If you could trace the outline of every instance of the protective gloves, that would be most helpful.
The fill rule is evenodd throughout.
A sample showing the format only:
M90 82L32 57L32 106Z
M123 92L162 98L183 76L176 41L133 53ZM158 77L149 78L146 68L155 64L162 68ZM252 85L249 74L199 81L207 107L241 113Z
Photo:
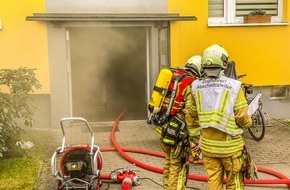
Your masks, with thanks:
M193 158L193 162L196 163L198 163L201 159L200 154L201 156L201 151L199 147L199 144L195 143L192 143L191 141L190 146L191 154Z
M242 154L243 164L242 169L242 173L243 173L245 178L248 179L253 179L251 180L256 181L258 178L258 174L257 167L250 155L248 151L246 146L244 146L244 149Z
M250 155L248 153L248 158L249 166L248 170L245 173L245 178L248 179L253 179L251 180L256 181L258 178L258 173L256 165Z

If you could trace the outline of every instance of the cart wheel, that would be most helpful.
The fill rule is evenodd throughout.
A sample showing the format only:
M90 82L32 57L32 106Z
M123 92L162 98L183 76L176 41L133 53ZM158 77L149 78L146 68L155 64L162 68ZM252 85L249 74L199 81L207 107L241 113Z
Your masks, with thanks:
M96 179L94 179L92 183L91 190L100 190L101 185L102 185L100 180Z
M63 188L62 189L62 184L61 180L55 180L54 185L54 190L62 190Z

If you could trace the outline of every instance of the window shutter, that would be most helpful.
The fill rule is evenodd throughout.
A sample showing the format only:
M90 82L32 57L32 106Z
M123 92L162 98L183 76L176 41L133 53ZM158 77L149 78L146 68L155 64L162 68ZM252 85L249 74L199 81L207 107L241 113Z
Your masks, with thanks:
M224 0L209 0L208 3L208 7L209 5L208 10L209 8L208 12L208 16L211 17L224 17Z
M278 0L236 0L236 15L237 17L240 16L248 15L251 11L254 11L260 9L266 11L266 14L269 14L273 16L277 16L278 14Z

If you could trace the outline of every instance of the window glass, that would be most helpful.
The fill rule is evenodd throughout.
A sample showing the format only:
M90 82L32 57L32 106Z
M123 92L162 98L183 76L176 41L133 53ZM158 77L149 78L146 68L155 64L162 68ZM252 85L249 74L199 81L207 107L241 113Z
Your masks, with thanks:
M287 99L288 97L288 90L287 86L274 86L270 88L270 99Z
M219 24L234 24L239 23L243 24L244 22L243 17L251 12L256 11L261 11L268 15L271 15L271 23L281 23L282 21L283 0L208 0L208 17L209 23L214 25Z
M209 17L224 17L224 0L209 0L209 12L208 10L209 14Z
M241 16L248 15L250 12L258 10L263 10L267 13L265 14L269 14L273 16L277 16L278 14L278 0L262 0L258 1L248 0L236 0L236 16Z

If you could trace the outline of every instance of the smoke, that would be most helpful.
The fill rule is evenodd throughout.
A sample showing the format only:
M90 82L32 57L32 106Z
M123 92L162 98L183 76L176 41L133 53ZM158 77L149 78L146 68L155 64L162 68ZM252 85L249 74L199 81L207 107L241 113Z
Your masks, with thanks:
M70 35L71 62L72 74L72 86L73 108L74 116L80 116L94 121L113 120L124 109L129 110L127 115L129 119L144 119L146 116L145 93L146 71L146 32L145 28L113 27L115 28L80 28L82 29L73 28L69 29Z

